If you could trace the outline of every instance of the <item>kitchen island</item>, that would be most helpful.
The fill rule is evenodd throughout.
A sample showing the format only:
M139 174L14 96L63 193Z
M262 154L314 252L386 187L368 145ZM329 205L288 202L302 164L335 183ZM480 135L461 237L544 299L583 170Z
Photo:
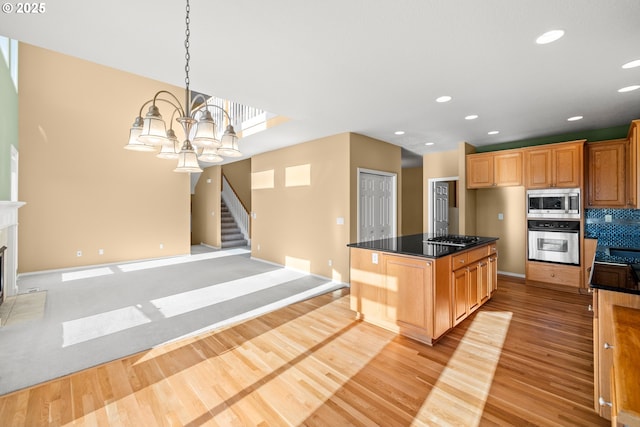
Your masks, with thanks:
M435 236L428 234L417 234L350 244L350 272L351 282L350 305L360 319L428 344L432 345L448 331L488 301L497 288L497 250L495 237L463 236Z

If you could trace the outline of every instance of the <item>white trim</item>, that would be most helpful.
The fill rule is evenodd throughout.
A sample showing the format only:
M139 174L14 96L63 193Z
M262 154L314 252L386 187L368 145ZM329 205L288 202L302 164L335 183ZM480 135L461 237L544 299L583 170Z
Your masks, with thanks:
M433 197L433 185L435 182L450 181L459 181L459 176L453 176L455 177L432 178L427 179L428 197L427 199L429 208L428 211L428 223L427 232L432 233L433 231L432 227L433 227L434 208Z
M392 210L393 214L392 225L392 235L397 237L397 218L398 192L397 185L398 187L397 173L381 171L357 167L357 180L356 203L357 206L356 211L356 218L357 240L359 243L360 239L360 226L359 222L360 216L360 198L359 194L360 190L360 177L362 173L365 173L383 176L392 177L393 183L392 182L393 190L393 203Z
M7 229L7 251L5 254L5 265L4 280L4 294L3 298L10 296L16 295L18 290L17 283L18 255L18 209L26 204L25 202L13 201L0 201L0 230Z

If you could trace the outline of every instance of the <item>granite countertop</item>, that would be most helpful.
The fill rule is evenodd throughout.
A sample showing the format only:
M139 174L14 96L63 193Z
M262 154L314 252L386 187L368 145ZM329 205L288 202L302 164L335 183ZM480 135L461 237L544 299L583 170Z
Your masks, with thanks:
M424 233L422 234L417 234L364 242L353 243L346 245L349 247L372 250L391 253L410 255L429 258L438 258L454 254L499 240L495 237L469 236L462 236L474 238L475 242L469 246L461 247L430 243L427 240L436 236L430 233Z
M590 285L593 288L640 295L640 248L623 248L598 245L596 251Z

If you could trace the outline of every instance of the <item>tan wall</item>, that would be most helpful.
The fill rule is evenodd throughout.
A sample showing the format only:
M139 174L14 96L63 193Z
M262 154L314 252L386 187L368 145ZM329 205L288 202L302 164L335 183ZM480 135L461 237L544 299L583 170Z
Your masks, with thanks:
M221 231L220 220L221 208L220 204L221 182L221 166L212 166L204 169L197 182L192 199L191 243L195 245L202 243L214 247L221 247Z
M222 172L227 178L239 198L249 213L251 210L251 159L246 159L237 162L226 164L222 166Z
M429 210L432 209L431 204L431 200L429 200L429 192L428 183L429 179L442 178L449 178L459 176L459 164L458 160L459 154L458 150L450 150L452 151L438 152L424 155L423 158L423 218L423 229L426 233L429 229L428 220L429 222ZM454 232L453 230L460 230L460 223L458 224L450 224L450 229ZM459 205L461 203L459 191L463 188L460 184L457 187L458 190L457 201ZM456 218L462 211L460 206L458 206Z
M252 176L252 210L256 216L252 221L252 253L253 257L341 281L348 282L349 262L348 251L350 219L349 215L349 134L341 134L253 156L251 164ZM343 226L336 223L338 217L344 218ZM330 259L334 265L328 266Z
M28 203L19 210L19 272L26 272L190 253L189 226L190 184L188 175L174 173L175 164L171 161L158 159L151 153L132 152L122 149L127 141L129 129L143 102L152 97L157 90L166 89L178 94L180 89L105 67L21 43L20 48L19 95L19 130L20 134L19 199ZM170 118L169 111L161 106L161 112ZM78 250L82 251L82 257L75 256Z
M398 234L407 235L421 233L423 232L423 167L418 167L414 168L402 168L402 232Z
M526 245L525 189L522 185L517 187L506 187L500 188L471 190L476 192L476 227L477 235L499 237L497 244L499 254L498 269L503 272L525 275ZM503 214L503 220L498 219L499 212Z
M357 211L358 200L357 181L358 168L361 168L397 174L397 193L398 197L397 206L397 234L400 234L402 229L402 180L401 151L400 147L377 140L361 135L352 133L350 139L350 222L352 225L349 238L351 242L356 242L358 230Z

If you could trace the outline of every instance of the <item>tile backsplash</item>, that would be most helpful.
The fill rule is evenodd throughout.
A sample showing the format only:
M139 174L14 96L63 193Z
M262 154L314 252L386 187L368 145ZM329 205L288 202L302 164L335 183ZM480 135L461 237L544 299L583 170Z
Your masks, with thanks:
M585 209L585 237L598 238L598 245L602 247L627 248L640 248L640 209Z

